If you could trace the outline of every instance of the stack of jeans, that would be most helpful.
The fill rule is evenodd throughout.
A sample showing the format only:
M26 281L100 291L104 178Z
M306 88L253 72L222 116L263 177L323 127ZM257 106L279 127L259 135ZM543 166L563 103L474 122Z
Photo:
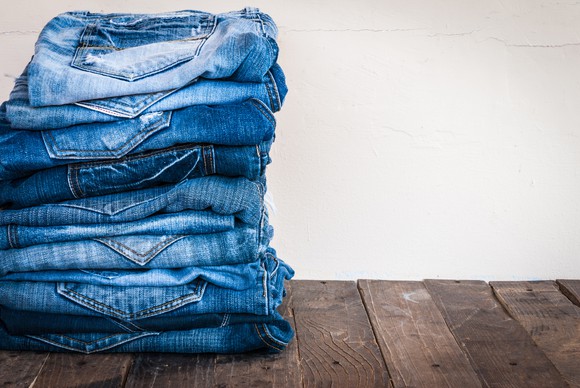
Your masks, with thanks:
M293 330L277 310L284 296L284 282L294 274L269 245L273 233L265 206L266 186L265 171L275 131L273 112L279 111L287 91L283 72L277 63L277 29L270 16L250 7L240 11L214 15L194 10L160 14L99 14L71 11L53 18L39 35L33 58L15 84L9 99L0 109L0 349L94 352L106 351L207 352L227 353L263 349L275 352L284 349L293 336Z

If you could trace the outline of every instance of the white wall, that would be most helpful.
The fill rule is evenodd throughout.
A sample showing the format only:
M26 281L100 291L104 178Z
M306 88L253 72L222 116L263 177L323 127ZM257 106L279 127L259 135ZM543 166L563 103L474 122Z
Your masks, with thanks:
M280 27L280 62L286 73L291 93L278 116L278 135L268 179L279 211L271 218L277 234L274 244L280 255L293 265L299 278L353 279L367 277L393 279L447 278L516 279L580 277L580 113L580 7L577 1L508 0L502 1L450 0L428 2L412 0L316 1L275 1L254 1L255 5L272 15ZM189 8L220 12L244 7L246 1L87 1L4 1L0 18L0 98L6 99L14 79L31 56L36 35L51 16L66 10L154 12Z

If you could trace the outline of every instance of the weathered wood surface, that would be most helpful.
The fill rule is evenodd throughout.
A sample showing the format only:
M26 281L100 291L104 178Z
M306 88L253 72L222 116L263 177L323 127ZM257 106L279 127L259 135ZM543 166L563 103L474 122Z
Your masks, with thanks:
M480 376L484 386L493 387L563 387L567 386L556 369L542 351L538 349L523 327L506 313L494 296L488 284L478 281L426 280L425 284L435 302L443 314L451 331L470 359L475 370Z
M5 387L29 387L35 380L41 370L49 355L48 353L32 352L0 351L0 384Z
M540 348L546 354L568 383L574 387L580 387L580 308L576 306L560 292L556 285L551 280L541 282L491 282L492 286L496 295L508 312L520 322Z
M296 340L294 339L284 352L275 355L260 353L253 353L233 355L189 355L167 354L141 354L136 357L135 363L128 377L126 387L140 388L145 387L177 387L298 387L302 385ZM279 310L283 315L294 326L292 311L293 296L292 285L287 285L288 292L283 304Z
M133 354L101 354L83 355L67 353L53 353L48 358L44 364L33 385L34 388L55 387L63 388L74 387L84 387L99 388L120 387L124 385L127 373L132 363L133 358Z
M355 283L335 281L296 281L292 283L293 301L293 308L296 325L298 345L304 385L308 387L390 387L389 376Z
M390 373L394 387L481 387L480 380L448 328L442 316L422 282L395 282L371 280L360 280L358 285L378 342L380 346Z
M560 279L562 280L557 280L557 283L561 292L566 296L567 296L569 300L577 306L580 306L580 280L566 280Z

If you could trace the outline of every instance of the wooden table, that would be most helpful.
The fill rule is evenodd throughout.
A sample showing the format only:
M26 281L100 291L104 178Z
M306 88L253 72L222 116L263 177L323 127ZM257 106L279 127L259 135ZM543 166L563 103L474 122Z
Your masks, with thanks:
M291 281L288 285L288 294L282 309L297 331L296 337L286 351L277 355L253 354L235 355L123 354L98 354L90 355L0 351L0 385L23 387L282 387L403 387L580 387L580 280L568 280L529 282L498 282L439 280L426 280L422 282L360 280L356 282L334 281Z

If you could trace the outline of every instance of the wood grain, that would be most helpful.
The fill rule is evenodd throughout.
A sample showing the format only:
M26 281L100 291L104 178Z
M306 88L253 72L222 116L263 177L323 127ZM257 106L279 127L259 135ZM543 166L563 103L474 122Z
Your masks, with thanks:
M301 379L297 345L294 339L283 352L278 354L266 354L257 352L244 354L226 355L215 355L141 354L137 356L134 366L127 380L127 387L139 388L144 387L218 387L222 388L231 387L301 387ZM291 306L292 302L292 288L287 285L287 296L279 310L285 318L294 323Z
M49 355L48 353L34 352L0 351L0 385L7 387L27 387L32 384L41 370Z
M495 293L502 304L513 317L517 319L538 345L550 359L570 386L580 387L580 308L571 303L558 289L552 280L541 282L492 282L491 284Z
M484 386L493 387L565 387L566 383L543 352L536 347L533 341L521 325L507 314L495 298L490 287L483 281L425 280L425 284L455 337L468 355L475 371L479 374Z
M293 306L304 386L309 387L386 387L391 386L386 368L355 283L335 281L291 281L293 296Z
M131 366L133 359L133 354L108 354L104 353L98 354L52 353L45 362L44 366L38 375L34 384L34 388L53 387L63 388L74 387L80 388L85 387L98 388L121 387L124 385L127 374Z
M358 285L378 342L382 351L395 387L481 387L480 380L471 367L467 358L458 345L424 285L420 282L403 282L368 280L360 280Z
M565 280L561 279L556 281L561 292L573 303L577 306L580 306L580 280Z

